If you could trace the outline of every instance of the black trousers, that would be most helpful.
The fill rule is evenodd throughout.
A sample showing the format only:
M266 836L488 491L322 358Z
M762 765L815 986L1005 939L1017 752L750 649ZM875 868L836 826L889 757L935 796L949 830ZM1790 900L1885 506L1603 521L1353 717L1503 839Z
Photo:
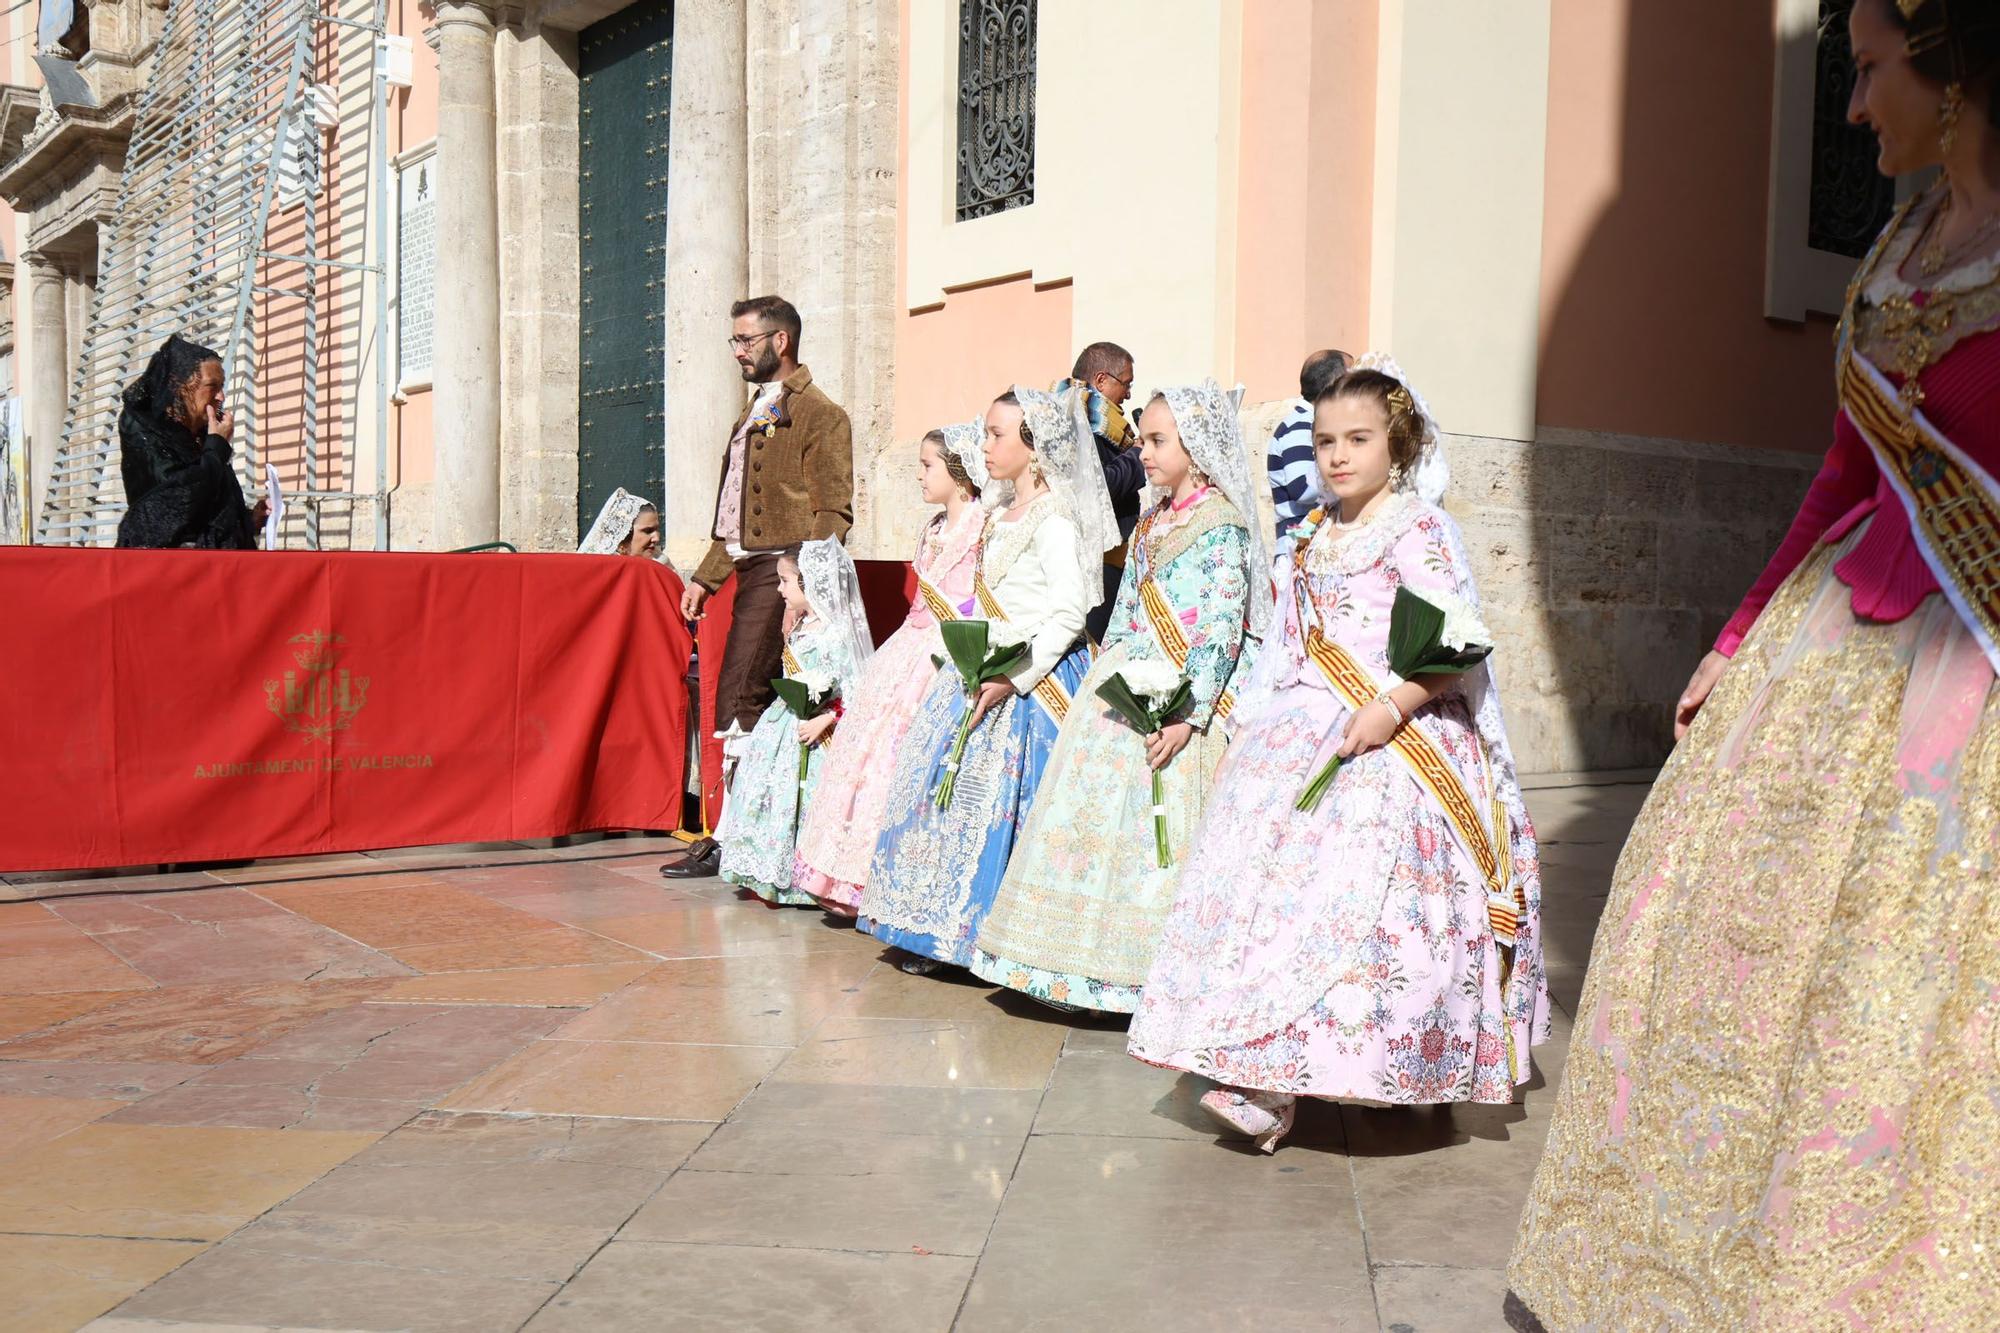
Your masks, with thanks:
M735 564L736 591L718 682L715 731L727 730L732 719L745 733L751 729L775 695L769 681L782 674L783 628L784 608L778 585L776 554L748 556Z

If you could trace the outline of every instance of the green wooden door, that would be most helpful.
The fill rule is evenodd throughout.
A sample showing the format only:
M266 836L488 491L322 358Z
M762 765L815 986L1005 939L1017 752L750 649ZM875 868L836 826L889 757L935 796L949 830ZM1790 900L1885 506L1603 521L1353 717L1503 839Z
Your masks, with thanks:
M642 0L580 34L580 384L578 505L579 533L586 531L607 496L618 486L660 502L664 464L664 289L673 0Z

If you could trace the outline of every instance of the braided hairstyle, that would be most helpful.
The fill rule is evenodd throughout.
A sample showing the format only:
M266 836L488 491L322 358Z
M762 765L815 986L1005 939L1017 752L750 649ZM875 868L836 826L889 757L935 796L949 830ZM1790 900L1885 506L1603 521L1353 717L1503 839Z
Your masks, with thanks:
M1987 0L1874 0L1885 6L1891 22L1905 33L1911 65L1920 76L1939 85L1960 84L1971 102L1984 101L1989 125L2000 130L2000 98L1993 95L1994 76L2000 69L2000 7Z
M1339 399L1353 397L1367 398L1381 407L1387 419L1391 463L1400 472L1406 473L1416 466L1432 436L1432 426L1419 409L1408 389L1394 377L1374 369L1349 370L1321 391L1314 406Z
M977 498L980 493L980 488L968 471L960 458L950 447L942 430L930 430L920 442L934 445L949 477L955 483L966 488L971 497Z

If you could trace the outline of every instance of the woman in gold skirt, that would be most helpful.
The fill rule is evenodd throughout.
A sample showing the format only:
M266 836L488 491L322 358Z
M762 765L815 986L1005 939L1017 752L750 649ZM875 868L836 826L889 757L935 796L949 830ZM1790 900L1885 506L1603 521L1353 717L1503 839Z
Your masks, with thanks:
M1942 166L1944 175L1891 221L1855 279L1839 335L1840 414L1833 444L1789 535L1681 699L1677 747L1625 846L1597 934L1558 1107L1510 1264L1509 1320L1525 1329L1973 1329L2000 1325L2000 617L2000 138L1993 83L2000 60L2000 5L1993 0L1858 0L1850 20L1858 77L1849 117L1876 133L1885 174Z

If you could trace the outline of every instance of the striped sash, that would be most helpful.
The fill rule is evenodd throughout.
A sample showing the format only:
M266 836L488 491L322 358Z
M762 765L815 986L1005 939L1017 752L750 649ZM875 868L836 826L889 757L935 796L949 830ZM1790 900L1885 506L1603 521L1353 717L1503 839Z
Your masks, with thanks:
M784 673L787 677L795 678L800 675L803 669L802 664L789 645L785 645L782 650L782 665Z
M1070 701L1069 693L1052 674L1045 674L1032 690L1032 694L1059 725L1066 719ZM982 609L990 620L1006 622L1009 618L986 584L983 575L975 576L975 593Z
M1138 582L1138 594L1141 606L1153 631L1157 644L1179 670L1185 674L1190 646L1178 614L1152 575L1148 574ZM1213 712L1219 718L1227 719L1234 707L1233 694L1225 690L1216 700Z
M1458 840L1475 863L1485 883L1490 925L1495 938L1504 948L1513 948L1525 902L1512 872L1509 824L1505 807L1495 795L1489 812L1483 813L1446 756L1428 734L1413 723L1399 728L1389 744L1443 811ZM1369 671L1344 648L1324 636L1316 625L1306 631L1305 653L1337 693L1355 712L1377 698L1380 692Z
M1906 406L1883 374L1850 346L1839 360L1840 401L1904 507L1920 551L1944 593L1996 671L2000 675L2000 484L1937 429L1920 410Z

